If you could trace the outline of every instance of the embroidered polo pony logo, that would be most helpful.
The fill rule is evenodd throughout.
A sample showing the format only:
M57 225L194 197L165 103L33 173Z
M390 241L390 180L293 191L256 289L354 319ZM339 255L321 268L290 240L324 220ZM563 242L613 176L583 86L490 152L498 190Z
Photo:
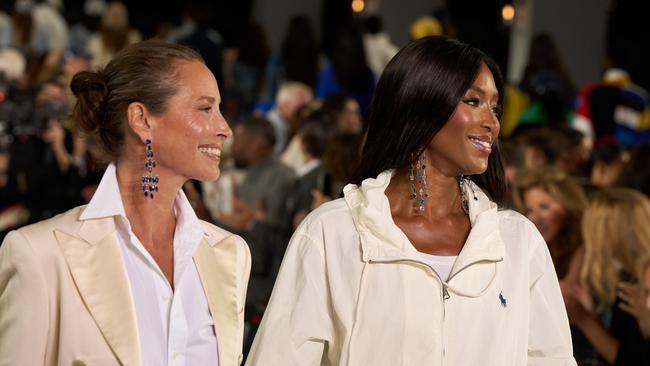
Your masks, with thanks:
M501 306L505 308L507 305L507 301L505 297L504 297L502 292L499 293L499 298L501 305Z

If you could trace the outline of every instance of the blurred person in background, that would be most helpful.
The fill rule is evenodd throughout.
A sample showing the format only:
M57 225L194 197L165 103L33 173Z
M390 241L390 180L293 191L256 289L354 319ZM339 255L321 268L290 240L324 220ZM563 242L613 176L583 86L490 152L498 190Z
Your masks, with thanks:
M234 133L231 151L235 168L241 170L243 178L233 186L232 212L222 213L213 219L244 237L250 246L253 259L251 286L259 279L264 279L267 287L258 291L251 288L249 296L250 301L256 301L261 294L266 295L273 283L275 269L278 264L287 240L288 217L286 210L286 202L294 182L294 172L275 158L273 152L275 137L272 125L265 118L253 117L234 126Z
M599 144L594 147L591 159L592 163L590 178L590 185L596 189L599 189L616 186L622 179L622 174L626 169L626 167L630 160L630 153L620 145L616 144Z
M377 16L369 16L364 23L364 29L365 31L363 36L364 48L367 58L368 64L375 76L375 79L378 79L387 64L394 55L398 52L399 48L391 42L390 37L387 33L383 31L381 18Z
M125 48L103 69L82 72L74 76L71 87L77 98L72 117L84 132L97 135L105 157L111 161L90 203L73 209L53 218L8 233L0 251L0 365L61 365L84 364L168 365L179 357L189 364L237 365L241 360L244 327L243 311L251 256L244 240L214 225L198 220L181 188L188 179L215 180L219 175L220 147L231 132L219 110L220 94L214 77L196 52L188 48L158 41L147 41Z
M359 103L351 95L344 93L337 93L329 96L324 99L321 108L334 116L336 120L336 130L343 133L360 134L363 130L364 125Z
M585 253L579 283L562 282L562 290L570 322L581 330L596 351L600 361L614 365L650 365L650 350L643 338L650 336L650 324L644 317L641 292L636 275L640 259L650 250L650 200L642 194L634 190L619 188L609 188L601 191L594 197L584 213L581 227L585 246Z
M297 112L308 104L312 102L313 98L313 93L309 86L300 82L285 82L280 87L277 94L275 104L273 108L265 114L266 119L271 123L274 129L276 141L273 150L275 155L279 156L286 148L290 139L295 135L294 126L297 124L293 121L297 118Z
M514 202L518 210L532 221L540 232L549 249L559 279L566 279L577 282L579 277L582 254L583 241L580 227L583 213L588 203L587 197L582 189L571 176L558 170L546 169L534 171L527 171L520 174L513 189Z
M326 65L320 74L315 92L316 98L326 98L332 94L345 93L353 97L359 103L361 115L367 115L370 102L374 92L375 84L375 77L367 63L362 36L359 26L352 24L341 29L332 52L330 63Z
M317 110L308 116L302 121L300 129L297 134L300 142L301 150L305 163L296 173L296 181L289 198L288 207L292 223L292 231L296 229L309 212L316 208L315 203L317 195L332 197L332 177L324 169L321 159L331 141L331 134L334 129L334 121L331 115L322 110Z
M529 124L554 127L562 125L568 122L567 114L572 106L575 91L552 35L541 33L534 36L531 43L527 64L525 68L520 87L530 98L531 103L527 109L523 111L518 120L518 124Z
M265 72L264 90L261 99L262 103L270 103L277 98L276 94L283 83L293 81L303 83L314 91L320 69L321 58L320 49L310 19L304 15L297 15L291 18L279 51L275 51L270 57Z
M198 51L206 62L206 65L215 76L219 85L224 85L223 61L224 43L222 36L212 26L214 10L212 5L208 2L204 0L191 0L187 2L181 15L181 26L176 29L168 38L169 41L181 44L186 45Z
M534 128L530 129L517 131L513 137L514 141L518 145L522 155L524 168L528 170L539 170L551 167L556 167L564 152L568 149L569 143L565 136L556 129L546 128Z
M266 32L260 24L251 21L242 30L237 41L237 47L226 60L226 72L224 76L226 82L227 98L225 108L227 114L238 120L244 120L252 115L255 105L260 98L264 81L264 73L270 52Z
M650 197L650 169L647 168L650 167L650 142L646 142L632 149L629 160L625 166L620 176L616 185L621 187L625 187L637 190L643 193L648 197Z
M142 36L138 31L130 27L129 20L128 10L125 4L119 1L112 1L107 4L105 12L102 17L99 25L99 29L90 36L87 46L86 51L90 56L93 67L103 67L122 49L141 40Z

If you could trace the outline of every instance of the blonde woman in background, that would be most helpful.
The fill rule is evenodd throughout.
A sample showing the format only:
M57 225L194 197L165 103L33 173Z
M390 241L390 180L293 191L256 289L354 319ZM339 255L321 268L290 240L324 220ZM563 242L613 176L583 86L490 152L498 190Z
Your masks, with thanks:
M542 235L548 246L554 263L558 278L578 282L582 252L582 237L580 227L583 212L588 203L586 196L582 189L570 175L557 170L525 171L518 179L513 191L514 195L514 202L518 210L528 217L536 226Z
M582 225L582 231L585 244L585 254L581 274L581 285L562 283L562 289L570 321L582 331L600 355L608 364L621 365L650 365L650 354L642 333L648 334L647 323L643 320L641 294L635 274L640 256L650 252L650 200L638 191L621 188L612 188L601 191L593 200L584 213Z

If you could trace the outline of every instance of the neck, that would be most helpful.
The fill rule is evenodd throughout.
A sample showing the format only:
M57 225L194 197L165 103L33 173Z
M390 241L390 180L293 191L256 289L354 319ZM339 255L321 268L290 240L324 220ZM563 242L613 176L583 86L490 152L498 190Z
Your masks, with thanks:
M461 195L457 177L446 175L427 164L426 171L426 190L428 194L424 202L424 211L419 211L419 203L417 200L421 197L411 198L412 184L409 178L410 170L411 169L407 168L396 171L386 191L392 209L408 215L421 215L432 218L441 217L460 214L465 215L461 205ZM421 185L416 177L414 182L417 192Z
M170 174L166 174L163 169L155 168L153 172L159 177L158 189L153 198L144 195L141 186L141 177L146 173L142 163L123 160L117 163L117 179L125 212L133 231L144 244L158 242L152 238L162 235L173 233L176 223L176 219L173 209L176 197L183 183L178 177L174 179Z

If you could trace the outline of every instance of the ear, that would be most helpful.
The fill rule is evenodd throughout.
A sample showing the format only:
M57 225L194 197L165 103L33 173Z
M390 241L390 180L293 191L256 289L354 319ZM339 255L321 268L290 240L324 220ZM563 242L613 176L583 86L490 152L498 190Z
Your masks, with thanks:
M147 139L151 137L152 130L150 122L147 117L148 115L148 111L146 107L142 103L138 102L131 102L127 108L127 122L129 127L140 139L144 143Z

